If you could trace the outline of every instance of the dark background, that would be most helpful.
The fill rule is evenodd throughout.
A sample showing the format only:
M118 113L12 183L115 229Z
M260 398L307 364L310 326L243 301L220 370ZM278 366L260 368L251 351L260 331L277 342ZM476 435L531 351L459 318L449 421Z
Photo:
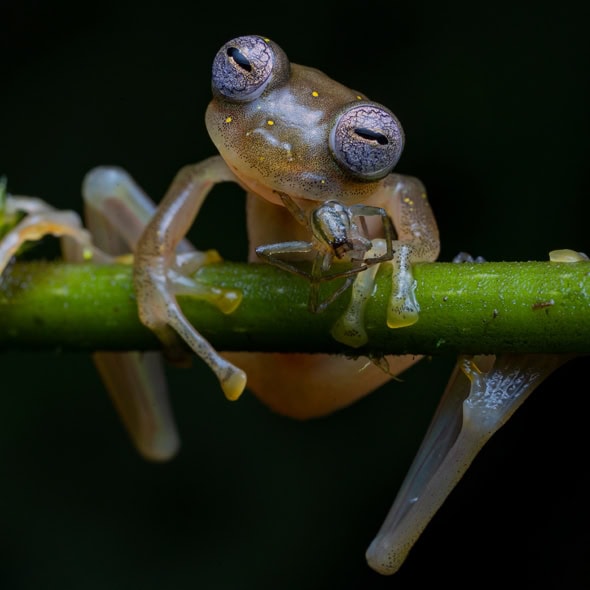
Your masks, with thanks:
M212 375L197 361L191 370L169 370L173 402L184 444L178 457L164 466L145 463L132 450L87 355L14 353L1 355L3 417L0 429L0 589L188 588L239 589L414 588L432 582L457 588L494 587L509 581L525 587L586 588L590 585L587 497L587 360L573 361L547 381L485 449L420 540L400 573L392 578L382 578L367 568L363 553L386 514L452 367L452 358L427 360L369 398L328 418L301 424L272 414L247 393L238 403L226 403ZM202 119L210 94L210 63L223 42L240 34L259 33L276 39L294 62L312 65L390 107L400 117L407 135L407 148L397 169L424 180L441 228L444 261L462 249L495 260L546 259L549 250L564 247L588 251L588 20L565 2L514 3L508 10L494 3L389 2L376 4L217 2L207 15L196 1L78 3L6 0L0 2L0 172L7 175L11 192L41 196L56 206L81 209L79 185L86 170L98 164L115 163L128 169L157 201L179 167L215 153ZM238 189L224 186L212 194L192 236L198 247L216 247L227 259L244 259L243 198Z

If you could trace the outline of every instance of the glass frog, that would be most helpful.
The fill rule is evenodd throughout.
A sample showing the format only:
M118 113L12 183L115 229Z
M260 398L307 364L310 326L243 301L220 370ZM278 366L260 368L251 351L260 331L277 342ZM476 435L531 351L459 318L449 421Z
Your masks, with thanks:
M390 264L393 270L387 324L392 328L408 327L420 318L411 265L436 259L439 252L438 230L422 184L417 179L391 172L401 156L405 134L392 111L333 80L316 69L290 63L280 46L261 36L243 36L227 42L214 57L212 75L213 98L206 111L206 126L220 155L181 169L157 208L125 171L111 166L92 169L83 182L88 232L82 228L76 215L18 198L8 198L8 208L29 214L0 241L0 273L22 242L49 233L67 237L66 258L78 260L89 256L108 262L114 256L133 251L134 282L141 321L158 335L169 358L182 360L188 347L211 367L228 399L237 399L246 386L276 412L297 418L319 417L355 402L416 362L420 357L412 355L386 357L387 371L365 359L325 355L236 352L219 354L186 319L175 298L182 293L204 298L230 314L239 304L239 293L203 287L191 277L200 266L220 259L214 252L197 252L185 238L211 188L222 182L236 182L247 192L247 221L250 262L264 261L304 276L311 282L310 308L319 312L344 292L350 293L349 309L333 328L333 336L354 348L365 342L362 308L373 291L373 278L380 264ZM387 520L366 554L370 566L387 575L398 570L411 546L489 436L505 422L530 391L563 360L549 355L507 355L500 357L461 358L423 444ZM179 445L158 353L95 353L96 364L137 448L147 458L164 461L175 453ZM342 276L345 282L324 301L319 300L318 284ZM312 270L306 270L292 260L308 255Z
M372 364L357 378L366 361L319 355L294 355L238 353L218 354L185 318L174 296L189 289L193 294L199 286L187 278L187 272L207 262L209 255L193 251L183 239L213 185L226 181L237 182L247 190L247 218L250 261L265 259L280 266L289 265L288 256L294 252L319 252L311 272L312 282L331 272L333 259L349 259L353 274L362 279L352 290L360 293L336 334L357 344L362 337L357 304L370 289L365 275L377 269L377 261L390 257L395 269L388 322L393 326L406 326L419 318L410 264L435 259L439 252L438 230L422 184L416 179L390 173L400 156L404 138L400 123L389 110L311 68L290 64L284 52L272 41L254 35L236 38L222 47L214 58L212 80L213 98L206 112L206 126L221 155L181 169L156 211L129 176L118 168L97 168L86 177L83 190L88 207L99 214L92 219L108 215L135 254L134 271L140 318L159 336L171 357L182 354L185 342L214 370L228 399L237 399L245 386L247 373L250 390L277 412L301 418L323 415L353 402L391 378ZM418 360L413 356L388 358L391 373L395 375ZM390 218L398 234L394 237Z

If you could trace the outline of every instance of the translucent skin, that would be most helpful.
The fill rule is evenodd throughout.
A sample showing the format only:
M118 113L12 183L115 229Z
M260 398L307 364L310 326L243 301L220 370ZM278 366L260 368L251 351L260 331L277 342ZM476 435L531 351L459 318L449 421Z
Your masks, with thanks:
M383 217L367 217L368 235L362 236L378 257L385 248L380 231L384 215L392 220L398 237L389 245L394 254L390 303L386 323L396 329L418 321L419 306L414 295L412 263L435 260L439 250L438 231L422 185L417 179L374 169L371 159L363 160L374 142L401 148L402 132L391 132L397 121L389 111L311 68L290 64L281 49L271 41L260 37L244 37L223 46L214 63L214 97L206 112L207 128L221 155L181 169L158 208L123 170L110 167L95 168L85 178L83 188L89 233L74 212L57 211L40 200L23 197L8 197L4 206L7 216L21 211L27 214L0 242L0 274L23 242L51 234L63 237L64 256L69 260L92 259L108 263L116 255L133 250L135 286L140 317L160 338L170 358L185 355L184 341L215 373L228 400L238 399L248 380L249 389L276 412L297 418L321 416L356 401L417 361L419 356L387 357L388 373L365 359L323 355L234 352L219 354L184 317L175 296L185 292L214 304L224 313L231 313L240 302L240 294L205 287L191 278L197 267L219 259L209 252L197 252L184 238L209 191L219 182L238 182L247 192L247 216L250 261L257 262L256 248L266 245L280 246L285 240L305 242L330 255L331 244L312 239L308 219L321 203L334 200L344 209L361 205L384 210ZM370 566L384 575L397 572L417 538L485 443L547 375L567 360L567 356L506 354L498 357L460 358L436 414L390 512L366 554ZM138 451L149 460L166 460L177 452L179 443L158 353L94 353L94 360ZM364 343L363 306L372 293L375 265L359 272L350 288L350 306L331 331L334 337L354 347ZM586 255L568 250L551 252L551 260L575 263L589 259ZM352 113L353 130L339 127L343 113ZM259 72L251 48L259 49L264 60ZM364 111L376 114L374 127L365 126ZM257 84L253 92L239 81L250 76Z
M207 254L196 251L183 239L209 192L218 182L237 182L247 190L247 220L250 260L257 263L256 247L291 240L313 241L309 227L301 221L322 202L335 199L345 207L361 204L382 208L395 227L391 306L386 322L394 328L417 322L419 309L413 293L412 262L435 260L439 251L438 230L422 184L416 179L392 173L364 174L371 164L362 161L365 148L398 122L390 111L314 69L290 63L282 50L274 42L256 36L235 40L247 58L247 46L259 46L268 57L268 83L253 97L241 101L229 100L220 90L231 86L232 79L216 81L206 116L207 128L221 155L181 169L157 208L123 169L102 166L89 172L82 186L88 226L92 234L94 260L134 251L134 279L140 319L161 338L168 357L180 358L186 353L182 340L215 371L227 399L238 399L248 380L250 390L277 412L297 418L321 416L349 404L380 386L420 358L408 355L388 358L388 373L366 360L324 355L236 353L219 354L184 317L175 296L190 289L195 296L214 299L186 274L212 259ZM179 445L163 379L154 377L160 370L155 361L131 354L97 356L96 363L137 448L147 459L162 460L174 455ZM71 259L80 258L82 251L88 249L89 237L78 221L48 208L36 210L0 244L5 264L21 242L50 233L73 236L78 245L65 254ZM350 141L338 125L346 111L376 113L377 129L360 129L361 137L351 137L358 147L335 158L334 144ZM368 275L351 290L354 313L347 313L346 321L362 333L362 316L358 302L369 296L373 285ZM239 294L231 294L214 302L227 314L239 303ZM379 238L383 220L367 217L368 239ZM390 143L401 153L403 134L400 127ZM285 196L300 210L299 218L284 206ZM359 168L355 172L347 168L348 159ZM354 124L364 127L366 123L355 115ZM28 211L26 202L20 199L20 207ZM335 337L345 340L346 336L334 331ZM351 354L358 342L350 340Z
M390 575L398 571L412 547L434 515L460 480L481 449L496 431L504 425L518 408L545 378L570 358L565 355L537 354L506 354L496 357L460 358L425 437L385 521L366 553L368 564L381 574Z

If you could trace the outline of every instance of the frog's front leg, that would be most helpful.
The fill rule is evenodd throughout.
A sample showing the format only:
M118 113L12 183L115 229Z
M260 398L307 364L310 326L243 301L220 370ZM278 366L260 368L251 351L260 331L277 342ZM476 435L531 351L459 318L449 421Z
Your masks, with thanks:
M546 355L505 354L497 357L460 358L429 428L391 509L379 532L367 551L367 559L371 567L382 574L393 574L398 570L412 547L428 523L465 472L484 444L512 415L528 396L549 374L568 360L570 356Z
M309 229L312 236L312 242L298 241L276 243L260 246L256 249L256 254L270 263L278 267L305 277L310 283L309 310L314 313L322 312L336 299L350 288L356 277L364 277L368 274L372 275L371 282L377 267L372 273L362 272L379 263L394 258L392 249L394 232L392 222L383 208L359 204L348 207L335 200L328 200L311 210L309 217L288 195L280 195L286 207L302 225ZM382 222L384 238L374 242L368 238L368 231L365 219L378 217ZM320 301L319 287L321 283L329 282L339 278L345 279L326 299ZM299 266L288 258L294 254L311 254L311 270ZM336 261L347 262L345 268L336 268Z
M440 246L436 222L428 202L424 186L418 179L392 173L386 178L380 191L371 199L371 203L380 207L390 216L399 238L388 244L389 236L384 239L373 239L373 247L367 254L367 258L384 256L391 248L394 252L391 262L392 270L392 286L386 320L389 328L398 328L408 326L419 320L419 306L415 293L416 282L413 277L412 263L433 261L437 258ZM335 339L357 349L368 341L364 325L364 309L373 292L375 275L379 267L373 266L358 274L352 287L350 302L346 311L333 327L331 332ZM372 233L377 230L373 226Z
M244 369L248 375L248 388L265 404L278 413L301 419L322 416L349 405L382 385L415 363L420 357L409 355L386 357L388 372L384 371L366 358L353 359L338 355L316 354L225 352L224 356ZM272 204L250 193L247 200L247 221L249 240L249 258L251 262L259 261L256 251L259 246L284 241L286 235L297 241L308 243L311 239L308 230L296 220L286 208Z
M134 283L137 295L139 314L142 322L158 336L171 356L183 354L179 337L192 348L195 353L207 363L217 376L227 399L238 399L246 385L246 374L218 354L185 317L176 300L176 294L184 288L175 284L174 279L177 248L191 226L206 196L216 183L237 180L220 156L216 156L195 165L187 166L180 170L138 242L134 264Z
M422 183L416 178L397 174L390 174L384 181L380 192L372 200L372 204L383 207L392 219L399 238L393 243L394 255L392 262L393 267L392 278L392 292L387 317L388 327L395 328L407 326L418 321L419 307L415 294L416 283L412 273L412 264L419 262L432 262L438 257L440 246L437 224L427 199L426 191Z

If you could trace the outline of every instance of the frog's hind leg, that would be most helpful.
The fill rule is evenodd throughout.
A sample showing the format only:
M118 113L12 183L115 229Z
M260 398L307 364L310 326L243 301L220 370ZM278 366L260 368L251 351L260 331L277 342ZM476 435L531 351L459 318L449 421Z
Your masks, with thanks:
M132 351L128 352L97 352L93 354L93 361L128 432L138 451L146 458L152 460L166 460L174 456L179 447L179 439L170 406L161 353L152 351L144 352Z
M145 457L155 460L166 459L173 455L178 447L178 439L167 397L167 389L159 353L126 352L122 353L99 352L93 355L93 359L136 446ZM41 200L29 197L8 197L4 213L11 215L21 212L26 213L25 217L3 237L0 243L0 276L10 260L25 242L38 240L47 235L62 237L62 251L67 261L83 261L89 257L105 262L111 259L96 248L95 244L117 255L121 246L120 238L110 232L106 217L97 226L97 219L102 218L102 212L92 211L105 196L99 189L105 189L101 171L87 176L84 188L87 208L91 210L89 216L90 224L96 232L94 244L88 231L83 228L79 217L75 212L56 210ZM119 191L131 181L124 173L117 172ZM117 204L119 211L126 210L122 204ZM149 215L147 208L144 214Z
M465 472L484 444L512 415L534 389L554 370L572 357L564 355L545 355L506 354L496 357L460 358L431 424L391 509L379 532L367 551L367 559L371 567L382 574L393 574L398 570L416 540Z
M172 412L160 352L97 352L93 354L93 360L116 408L138 451L146 458L153 460L165 460L173 457L179 447L179 439ZM98 167L89 172L84 180L82 190L85 203L86 222L97 246L114 256L126 254L133 250L145 226L155 211L155 205L124 170L113 167Z

